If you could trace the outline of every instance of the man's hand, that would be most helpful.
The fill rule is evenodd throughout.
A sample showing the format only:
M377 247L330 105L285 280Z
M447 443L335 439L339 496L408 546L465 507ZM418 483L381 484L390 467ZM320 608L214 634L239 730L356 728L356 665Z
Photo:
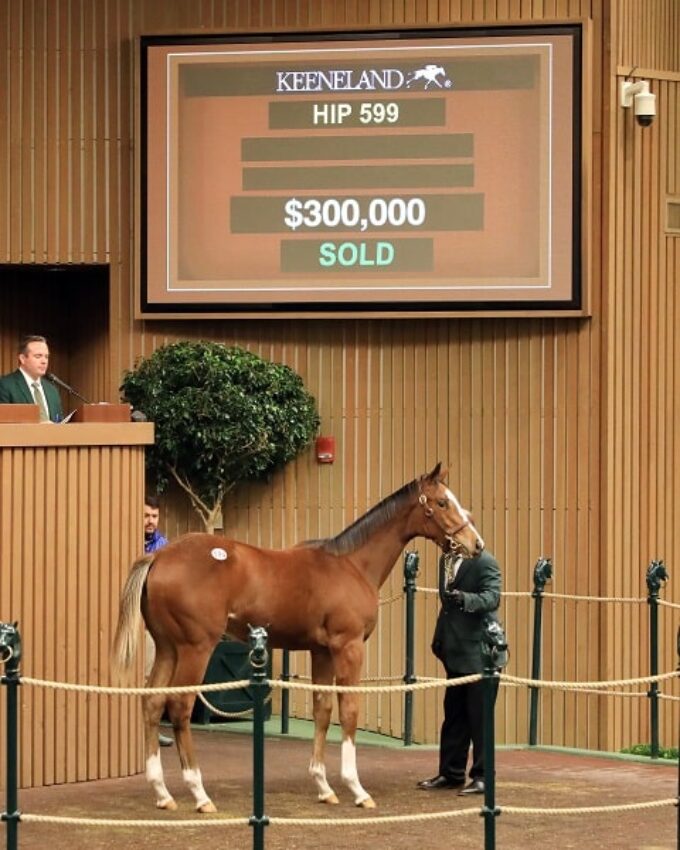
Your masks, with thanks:
M446 597L450 599L456 606L462 610L464 610L465 600L465 596L463 592L457 589L449 590L445 591Z

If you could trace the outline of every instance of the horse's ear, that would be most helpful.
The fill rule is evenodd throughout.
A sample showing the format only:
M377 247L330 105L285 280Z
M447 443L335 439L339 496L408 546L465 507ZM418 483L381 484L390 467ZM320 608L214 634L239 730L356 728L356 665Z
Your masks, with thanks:
M441 462L438 462L431 472L426 476L428 480L435 481L439 480L441 478L440 474L441 468Z

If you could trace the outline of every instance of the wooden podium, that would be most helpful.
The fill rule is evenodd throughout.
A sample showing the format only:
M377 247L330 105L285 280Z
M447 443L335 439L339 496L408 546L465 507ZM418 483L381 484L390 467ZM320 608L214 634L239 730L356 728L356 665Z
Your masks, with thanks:
M143 552L144 451L154 441L154 423L134 423L126 422L92 422L56 424L0 424L0 622L19 622L23 651L21 674L41 679L95 685L122 684L111 676L109 657L117 618L120 593L131 565ZM19 783L22 788L137 774L143 769L144 753L138 700L26 686L21 688L21 702ZM136 662L134 684L143 685L143 650ZM5 748L0 746L0 787L5 777ZM5 726L5 700L0 701L0 730Z
M37 404L31 403L26 404L0 404L0 423L39 423L39 409Z
M96 404L86 404L76 409L71 421L75 423L115 423L130 422L131 408L130 404L119 404L100 403Z

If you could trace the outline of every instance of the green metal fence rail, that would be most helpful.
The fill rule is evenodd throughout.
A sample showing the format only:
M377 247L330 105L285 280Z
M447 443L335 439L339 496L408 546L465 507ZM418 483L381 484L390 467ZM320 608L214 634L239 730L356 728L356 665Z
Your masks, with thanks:
M658 606L659 602L659 591L663 582L667 581L668 575L662 561L653 560L647 569L646 580L648 590L649 622L650 674L655 676L659 671ZM653 681L647 693L650 703L651 749L651 758L659 758L659 691L658 682Z
M534 588L532 595L534 602L531 678L536 680L540 678L542 624L542 615L543 595L546 583L552 578L552 564L550 559L541 557L536 563L533 574ZM538 698L538 687L530 687L529 744L533 746L537 744Z
M416 683L414 646L415 638L415 604L416 582L419 564L419 555L416 551L407 553L404 564L405 621L405 673L403 678L404 684ZM406 691L404 698L404 723L403 738L404 746L410 746L413 742L413 691Z
M7 850L18 850L18 828L20 817L18 806L18 690L20 683L21 640L16 621L13 625L0 623L0 660L5 666L5 673L0 679L0 684L5 685L7 693L6 728L6 808L0 817L6 824Z

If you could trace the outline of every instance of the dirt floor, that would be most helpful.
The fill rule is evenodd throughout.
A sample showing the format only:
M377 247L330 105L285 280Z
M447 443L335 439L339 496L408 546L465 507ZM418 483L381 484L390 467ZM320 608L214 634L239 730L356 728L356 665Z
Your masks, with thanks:
M306 770L311 750L310 741L272 736L266 740L266 774L265 811L268 816L285 818L358 819L358 824L325 824L310 826L271 824L264 829L265 850L320 848L327 850L462 850L485 847L484 820L480 815L483 797L461 798L453 791L424 792L415 789L417 780L436 774L436 751L432 748L359 745L359 766L362 783L373 795L379 807L371 812L355 808L339 779L339 745L329 743L328 762L329 779L341 799L338 807L319 804ZM672 763L651 763L550 751L505 749L496 753L496 805L534 809L609 806L678 799L678 767ZM671 803L660 807L604 813L557 815L502 812L495 820L495 847L505 850L552 847L586 850L671 850L678 847L678 808ZM175 750L162 749L167 783L180 805L176 813L157 812L143 776L21 791L18 806L23 813L97 818L178 820L197 817L182 783ZM253 830L250 826L172 827L92 827L23 823L19 824L19 847L25 850L110 850L114 848L172 850L215 847L243 850L253 847ZM203 816L204 821L249 817L252 810L251 787L252 749L250 735L231 731L221 725L194 733L206 788L219 809L219 815ZM470 815L394 824L371 825L363 821L379 816L470 811ZM0 827L0 843L5 844L4 825Z

